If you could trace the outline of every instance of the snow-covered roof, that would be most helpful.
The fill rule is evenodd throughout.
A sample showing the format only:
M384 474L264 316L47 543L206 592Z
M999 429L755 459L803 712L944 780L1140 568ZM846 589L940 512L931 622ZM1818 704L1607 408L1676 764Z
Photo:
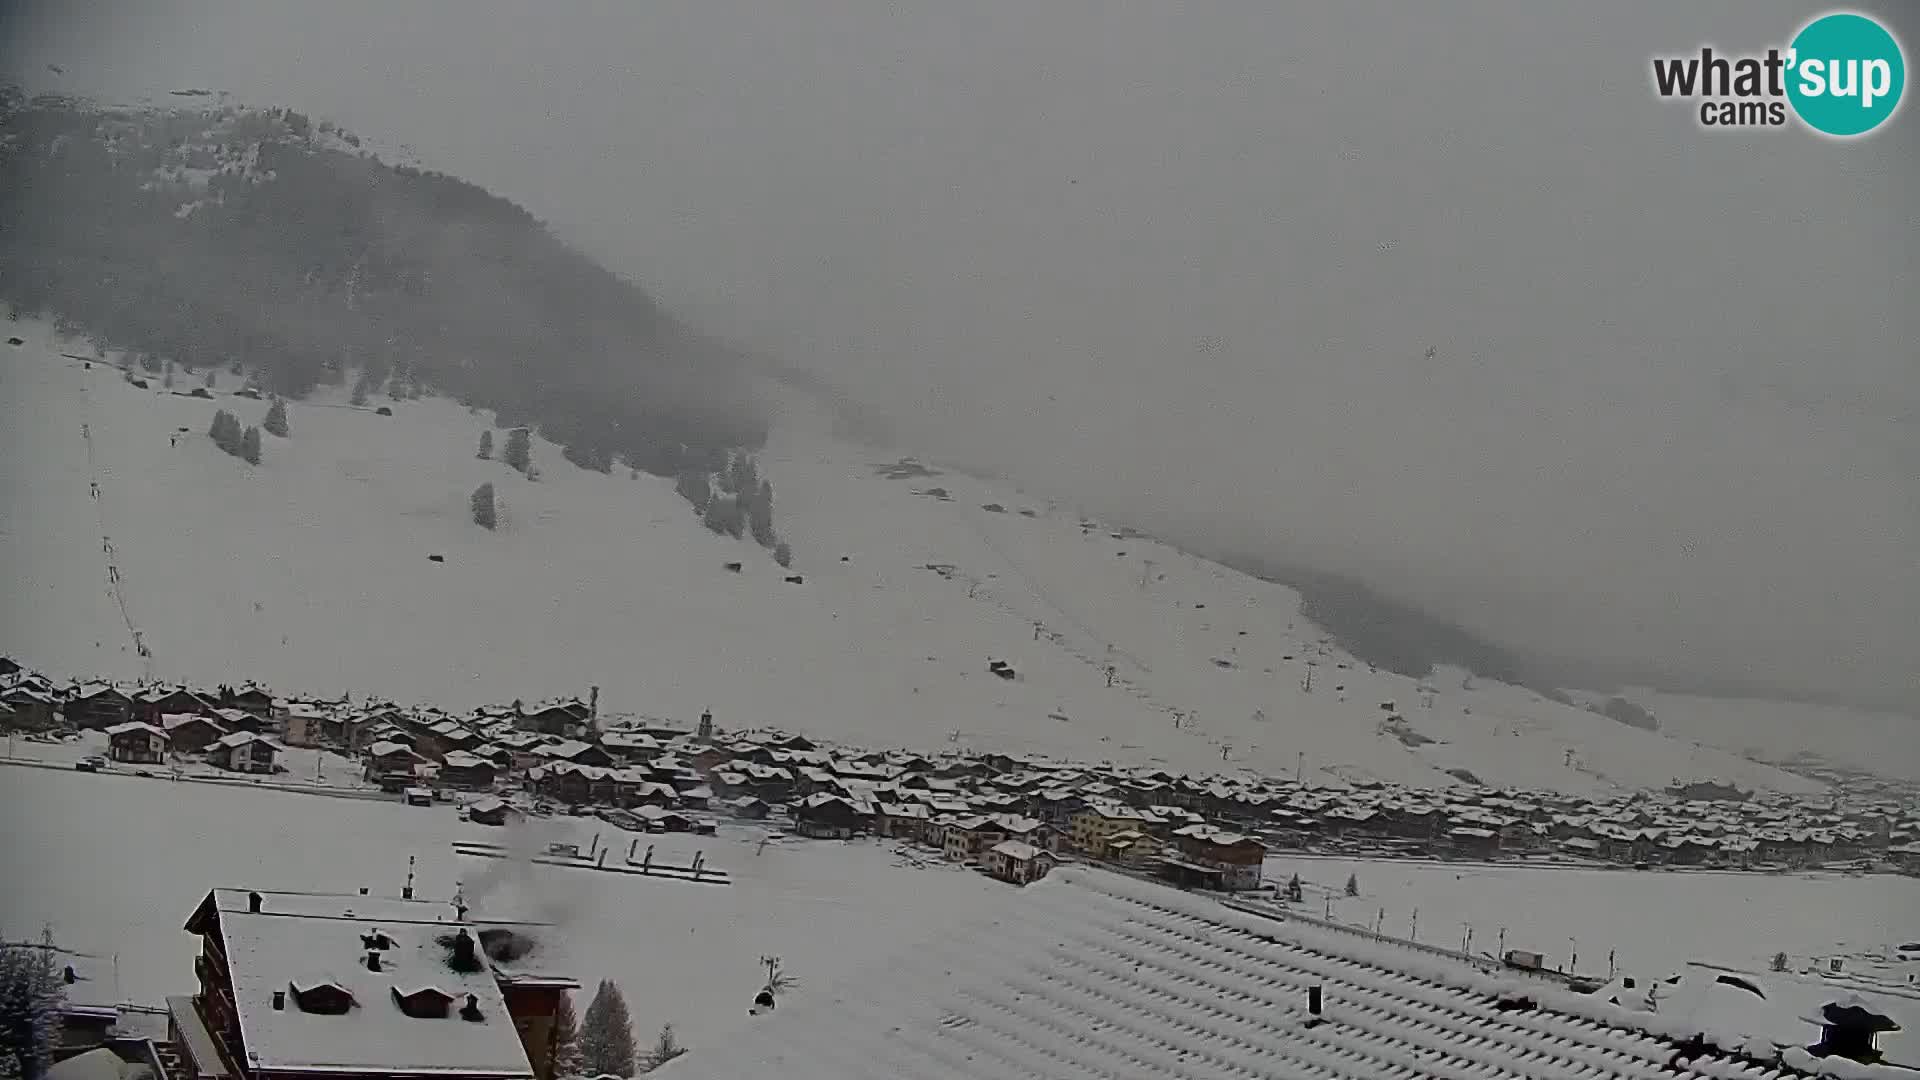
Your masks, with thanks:
M105 733L109 736L121 735L142 732L166 738L166 732L160 728L148 723L136 721L130 721L105 728Z
M900 1077L1177 1077L1196 1080L1314 1076L1323 1080L1446 1077L1635 1080L1781 1076L1783 1071L1697 1056L1671 1067L1685 1027L1556 987L1305 921L1262 918L1209 899L1105 871L1068 865L1026 890L1001 898L981 919L757 1021L744 1035L693 1052L664 1068L669 1080L779 1076L789 1080ZM1310 1016L1308 989L1324 990L1323 1015ZM1536 1008L1501 1009L1503 999L1529 999Z
M1041 853L1040 849L1030 844L1016 840L1006 840L997 844L990 849L992 853L998 854L1014 860L1029 861L1038 857Z
M305 904L287 894L269 894L260 914L248 912L245 893L217 889L218 916L233 979L234 997L249 1065L259 1071L446 1073L509 1078L530 1077L532 1072L491 970L462 973L447 966L448 949L437 940L458 928L437 922L381 920L379 913L419 914L394 907L402 902L365 897L313 897ZM463 1002L470 993L477 999L482 1021L466 1021L456 1009L443 1018L416 1018L402 1013L391 997L395 987L406 993L425 985L439 987ZM288 992L280 1009L273 1008L273 994L295 985L335 984L352 994L354 1005L342 1015L306 1013ZM368 971L361 936L377 929L394 943L381 953L381 971ZM337 909L344 900L364 908L366 917L342 917ZM447 909L447 905L415 904L413 908Z

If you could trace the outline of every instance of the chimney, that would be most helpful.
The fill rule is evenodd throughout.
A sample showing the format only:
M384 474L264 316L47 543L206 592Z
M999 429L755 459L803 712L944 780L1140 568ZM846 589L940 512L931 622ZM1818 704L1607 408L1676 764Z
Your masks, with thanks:
M481 1022L483 1018L476 994L470 993L466 995L466 1001L460 1010L461 1019L471 1022Z
M1319 985L1309 986L1308 995L1309 1000L1308 1009L1310 1014L1315 1017L1321 1017L1323 1009L1323 988Z
M590 687L589 715L589 719L595 719L597 716L599 693L600 688L596 685Z
M263 899L260 893L253 891L248 894L249 913L260 913L262 909Z
M276 1011L280 1011L284 1010L285 1004L285 992L277 990L272 993L272 1008Z
M379 972L382 970L381 961L381 956L378 949L367 949L365 961L366 967L370 972Z
M66 984L71 985L78 981L77 973L72 965L65 965L63 973L63 979Z
M466 922L469 908L462 897L455 900L456 920L459 922Z
M703 711L700 718L697 736L703 740L711 740L713 736L713 718L711 710Z
M369 887L359 887L359 894L363 896L369 895Z

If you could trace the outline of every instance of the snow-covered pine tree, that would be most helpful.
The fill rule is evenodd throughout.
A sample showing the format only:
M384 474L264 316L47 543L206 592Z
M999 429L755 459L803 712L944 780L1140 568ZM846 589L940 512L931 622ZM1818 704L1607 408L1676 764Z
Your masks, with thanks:
M259 465L261 458L261 440L260 429L256 427L247 427L242 437L240 456L250 464Z
M1345 892L1348 897L1357 897L1360 893L1360 891L1357 879L1357 874L1350 874L1345 885Z
M530 431L523 427L517 427L510 431L502 456L502 462L521 472L526 472L531 464L530 447Z
M477 457L481 460L490 460L493 452L493 440L491 430L483 431L480 439Z
M470 498L472 516L475 523L492 531L496 527L495 495L493 486L489 481L475 489Z
M569 993L562 992L552 1026L550 1036L549 1057L552 1075L563 1080L581 1075L584 1067L580 1049L578 1025Z
M778 542L772 524L772 491L770 482L763 479L759 484L748 506L749 529L756 543L763 547L771 548Z
M585 1073L592 1076L609 1075L628 1077L636 1072L636 1051L630 1018L622 993L611 979L602 979L581 1023L579 1045Z
M774 560L781 568L790 568L792 561L792 552L789 544L783 541L776 544L773 551Z
M15 1076L28 1080L43 1078L52 1065L52 1050L65 991L55 969L51 930L44 930L41 945L22 944L0 947L0 1076Z
M261 425L262 429L268 433L284 438L289 435L286 412L283 401L276 398Z

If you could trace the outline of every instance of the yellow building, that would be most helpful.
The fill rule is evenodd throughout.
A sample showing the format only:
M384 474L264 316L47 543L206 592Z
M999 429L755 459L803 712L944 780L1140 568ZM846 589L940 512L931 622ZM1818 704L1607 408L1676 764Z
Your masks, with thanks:
M1131 807L1118 804L1094 804L1074 815L1070 820L1070 837L1076 848L1085 852L1097 854L1104 839L1119 832L1143 829L1143 821L1140 812Z

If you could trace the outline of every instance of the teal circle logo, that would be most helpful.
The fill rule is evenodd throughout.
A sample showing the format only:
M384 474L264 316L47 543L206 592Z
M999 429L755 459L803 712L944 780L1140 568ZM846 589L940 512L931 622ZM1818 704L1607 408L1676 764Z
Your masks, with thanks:
M1836 138L1863 135L1884 123L1897 109L1904 89L1905 65L1901 47L1889 31L1873 19L1849 11L1824 15L1803 27L1791 42L1790 75L1786 93L1794 110L1805 123L1817 131Z

